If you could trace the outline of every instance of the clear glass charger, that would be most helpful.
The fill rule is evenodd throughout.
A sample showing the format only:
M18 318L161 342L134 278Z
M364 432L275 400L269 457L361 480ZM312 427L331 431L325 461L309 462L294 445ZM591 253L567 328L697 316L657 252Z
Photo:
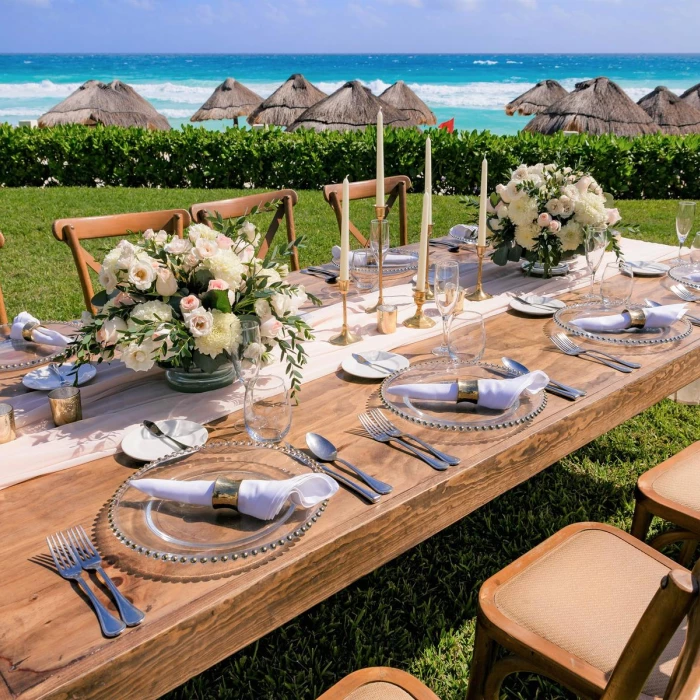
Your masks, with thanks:
M468 402L459 403L426 401L392 395L387 392L390 387L404 384L452 382L459 380L501 379L519 376L506 368L485 363L461 364L444 359L419 362L404 370L400 370L384 380L380 388L380 397L384 406L392 412L407 420L424 426L441 430L462 431L478 431L513 427L531 420L545 408L547 399L544 391L533 396L525 392L509 409L502 411L487 409Z
M407 273L416 271L418 264L418 254L414 251L398 248L392 248L388 252L403 255L410 255L413 259L412 263L400 265L383 264L383 275L390 276L399 276ZM355 267L354 270L363 274L370 274L377 275L378 268L376 264L373 265ZM332 262L333 266L339 269L340 264L339 261L334 259Z
M222 475L235 480L251 479L279 480L318 470L318 465L306 455L288 446L280 445L267 446L248 441L228 441L209 444L176 457L170 456L144 466L121 485L109 503L108 522L114 537L134 553L168 565L208 565L207 574L225 569L251 559L261 560L301 537L325 510L325 503L309 510L296 507L288 500L273 520L262 521L229 509L197 506L153 498L130 486L132 481L142 478L154 478L184 480L214 480Z
M0 371L8 371L27 368L47 363L54 360L64 352L65 348L31 342L23 340L14 340L10 338L11 324L0 325ZM45 321L41 323L42 327L57 331L67 336L74 336L81 326L80 322Z
M668 274L673 280L693 289L700 290L700 264L694 263L685 263L671 268ZM697 282L689 279L688 280L688 275L695 274L699 275Z
M625 309L644 308L639 305L629 305L625 307L605 307L599 304L592 304L588 303L568 306L556 312L553 318L556 324L569 333L591 340L618 345L634 347L654 345L675 342L688 336L692 331L692 327L688 321L684 319L677 320L671 325L664 328L626 329L618 331L586 331L573 324L574 320L589 317L616 315L622 313Z

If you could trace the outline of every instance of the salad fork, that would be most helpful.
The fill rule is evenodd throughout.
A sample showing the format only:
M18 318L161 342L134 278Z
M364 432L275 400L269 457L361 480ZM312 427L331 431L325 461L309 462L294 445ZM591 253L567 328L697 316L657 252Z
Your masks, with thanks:
M611 368L624 373L630 373L633 369L641 366L634 363L628 363L598 350L587 350L574 343L563 333L558 333L550 336L550 339L561 351L570 356L576 356L588 354L593 358ZM631 368L631 364L637 365ZM609 358L607 361L605 357Z
M82 577L82 567L75 554L62 533L59 532L55 535L47 537L47 543L58 573L65 579L76 581L87 596L92 604L104 635L108 637L115 637L122 633L126 625L120 620L116 619L99 600Z
M700 301L700 297L694 294L684 286L679 284L671 286L671 291L677 296L683 300L689 302L696 302Z

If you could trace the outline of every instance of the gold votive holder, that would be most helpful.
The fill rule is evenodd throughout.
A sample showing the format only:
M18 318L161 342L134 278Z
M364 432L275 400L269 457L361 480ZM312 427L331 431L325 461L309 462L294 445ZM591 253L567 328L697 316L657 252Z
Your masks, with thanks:
M397 315L398 311L396 305L385 304L377 307L377 331L381 334L391 334L395 332L397 328Z
M0 403L0 444L8 443L16 438L15 431L14 411L12 406L7 403Z
M338 280L338 289L342 297L343 317L343 322L341 332L329 340L330 343L335 345L344 346L361 341L361 337L349 330L347 322L347 296L350 284L349 280Z
M82 420L82 411L80 391L78 387L63 387L51 391L48 395L48 400L50 405L53 421L57 427Z
M421 329L422 328L430 328L435 326L436 322L432 319L426 316L423 311L423 306L426 300L425 292L418 291L414 291L414 299L416 306L416 311L414 315L403 322L404 327Z
M484 290L482 285L483 261L486 250L488 246L477 245L478 268L477 269L477 283L473 292L466 297L469 301L483 301L493 298L490 294Z

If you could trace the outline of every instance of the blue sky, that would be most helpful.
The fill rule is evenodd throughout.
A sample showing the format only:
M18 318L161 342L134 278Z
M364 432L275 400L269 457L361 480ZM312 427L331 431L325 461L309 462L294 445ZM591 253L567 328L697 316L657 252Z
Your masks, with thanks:
M699 51L700 0L0 0L0 53L56 52L287 53L368 53L599 52L695 52Z

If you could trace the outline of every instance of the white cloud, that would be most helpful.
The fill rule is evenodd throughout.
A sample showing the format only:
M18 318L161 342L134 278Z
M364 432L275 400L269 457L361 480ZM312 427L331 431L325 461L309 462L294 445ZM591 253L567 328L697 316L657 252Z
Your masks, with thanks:
M350 2L347 6L347 10L359 23L363 28L370 29L375 29L387 26L386 20L380 16L373 6L365 5L358 2Z

